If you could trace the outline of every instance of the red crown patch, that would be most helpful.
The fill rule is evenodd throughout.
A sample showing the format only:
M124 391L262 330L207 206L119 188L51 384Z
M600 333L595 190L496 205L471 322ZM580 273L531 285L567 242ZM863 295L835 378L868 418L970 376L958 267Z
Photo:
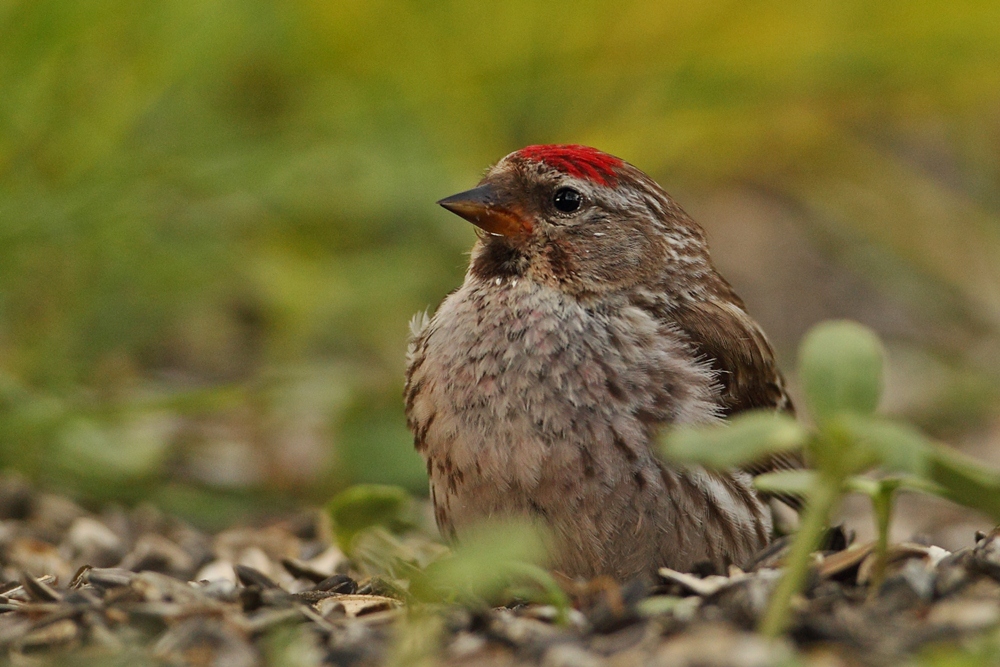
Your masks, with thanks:
M575 177L595 182L605 186L614 185L617 181L616 169L623 165L623 160L588 146L566 144L568 145L534 145L523 148L517 154L527 160L541 163Z

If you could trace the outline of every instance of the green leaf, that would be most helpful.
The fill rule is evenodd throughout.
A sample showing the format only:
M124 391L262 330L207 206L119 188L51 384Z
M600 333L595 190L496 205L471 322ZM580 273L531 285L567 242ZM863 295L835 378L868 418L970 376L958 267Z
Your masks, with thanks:
M668 432L664 439L662 451L668 458L717 467L730 467L755 460L769 453L801 447L806 441L808 433L793 417L768 411L750 411L721 424L699 427L678 427Z
M557 615L556 619L558 624L563 625L569 623L569 612L572 608L572 603L569 597L549 570L533 563L521 561L510 562L508 569L512 577L524 580L531 583L538 591L526 588L521 590L520 598L551 605L556 609Z
M547 553L545 536L536 525L525 521L485 522L463 531L462 540L452 554L432 564L413 583L412 592L422 600L435 602L457 598L463 600L478 599L493 600L515 579L536 581L534 569L525 566L542 563ZM526 571L533 576L525 576Z
M404 540L391 533L381 526L372 526L353 534L349 544L349 553L353 566L363 573L394 580L408 579L444 553L448 553L447 547L431 542Z
M832 321L819 324L808 333L800 348L799 370L808 403L814 417L821 423L843 413L867 415L873 413L877 407L882 389L883 348L877 336L868 328L852 321Z
M857 444L866 449L866 453L875 459L884 470L891 472L902 472L925 478L928 469L930 452L930 441L913 426L875 417L865 417L854 415L843 415L837 422L838 428L842 428Z
M945 496L959 503L986 513L996 520L1000 520L1000 473L965 455L943 445L934 445L930 452L927 479L943 487Z
M783 493L806 497L816 485L819 474L811 470L782 470L756 476L753 481L755 488L759 491L769 493Z
M858 475L847 477L844 483L845 490L855 493L859 493L873 498L882 492L882 486L878 480Z
M661 595L654 595L641 600L637 606L637 610L642 617L649 618L675 612L674 611L691 600L690 599L677 596ZM699 600L695 596L694 600Z
M873 498L888 491L903 490L919 492L942 496L947 496L946 491L941 487L928 480L908 475L881 477L875 478L857 475L846 478L844 485L846 491L865 495Z
M333 528L338 544L345 553L351 554L351 542L358 533L370 527L381 526L393 531L398 531L410 525L408 520L411 506L410 496L406 490L396 486L369 484L353 486L341 492L328 503L327 508L333 523Z

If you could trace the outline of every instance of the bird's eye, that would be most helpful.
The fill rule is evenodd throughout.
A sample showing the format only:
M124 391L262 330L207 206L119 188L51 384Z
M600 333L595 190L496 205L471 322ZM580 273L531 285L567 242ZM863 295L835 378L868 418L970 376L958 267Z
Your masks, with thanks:
M553 199L553 203L556 209L565 213L571 213L578 210L581 206L583 202L583 195L579 192L571 188L565 187L556 191Z

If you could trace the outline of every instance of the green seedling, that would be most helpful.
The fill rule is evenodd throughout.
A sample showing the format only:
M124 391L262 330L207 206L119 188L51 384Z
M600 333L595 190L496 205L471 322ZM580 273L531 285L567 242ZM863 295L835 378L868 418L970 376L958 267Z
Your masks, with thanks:
M875 334L856 322L836 321L820 324L807 334L800 349L799 371L813 428L806 428L791 417L760 411L748 412L718 426L676 429L666 435L663 450L667 457L683 462L723 468L753 461L770 452L803 449L812 469L771 473L758 477L755 483L760 490L800 495L807 500L799 530L793 541L783 574L773 594L760 628L767 636L779 636L788 626L792 598L803 588L811 561L833 509L846 492L861 492L872 500L878 535L873 591L884 576L893 501L899 488L936 494L977 509L1000 520L1000 475L979 463L931 440L910 426L875 415L882 389L883 349ZM875 469L876 477L860 476Z
M441 664L434 657L439 649L444 626L439 610L442 605L460 604L473 609L484 608L518 599L552 605L556 611L556 623L567 624L571 607L569 598L543 564L546 560L548 537L536 525L522 521L487 521L463 531L462 540L449 552L412 577L410 584L411 601L390 663L396 665Z
M327 508L338 545L356 563L368 571L396 580L407 592L402 596L415 603L438 604L460 603L473 606L504 601L514 596L555 606L560 620L565 620L570 606L568 598L550 573L542 566L546 557L548 537L535 525L521 521L486 522L463 531L463 540L452 549L431 543L415 546L399 535L412 527L412 499L403 488L381 485L358 485L346 489L329 502Z
M570 606L569 600L550 573L543 566L547 552L547 537L536 525L520 521L485 522L466 531L462 540L451 553L434 562L414 581L411 589L415 596L427 602L459 602L472 605L498 603L515 593L520 598L554 605L560 618L564 620Z
M356 538L365 531L379 526L390 532L399 532L411 527L412 503L411 497L406 490L396 486L372 484L363 484L349 487L335 496L327 505L327 511L331 519L335 538L342 551L352 558L355 554Z

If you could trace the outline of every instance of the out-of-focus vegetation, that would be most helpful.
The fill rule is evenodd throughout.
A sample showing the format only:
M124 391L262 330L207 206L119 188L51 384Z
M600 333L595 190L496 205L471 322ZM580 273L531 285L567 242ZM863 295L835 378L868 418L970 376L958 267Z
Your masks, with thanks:
M855 492L870 496L877 525L876 561L870 589L875 596L882 585L888 558L889 532L895 493L901 488L939 495L964 504L1000 521L1000 474L930 440L911 426L876 416L883 386L883 348L876 334L852 321L822 323L808 333L799 351L799 371L815 431L811 432L792 416L763 409L747 412L719 425L675 429L667 434L663 452L671 458L723 468L750 463L769 453L801 449L812 470L781 470L756 477L755 484L762 491L795 495L806 502L801 521L784 564L784 575L773 593L759 629L772 638L783 633L789 624L793 596L800 593L806 582L814 551L819 548L832 511L845 493Z
M716 255L786 356L810 322L831 316L853 315L881 331L903 370L889 381L891 405L935 432L992 431L1000 387L1000 6L995 2L658 3L649 1L545 3L235 1L9 0L0 2L0 463L62 489L98 499L151 497L171 509L211 520L248 507L273 507L289 497L324 498L350 481L389 482L420 490L425 478L405 428L400 399L408 319L459 283L473 232L432 202L473 184L487 164L528 143L585 142L624 157L655 176L704 223L722 253ZM789 222L805 245L755 231L771 214ZM736 221L706 216L721 198Z

